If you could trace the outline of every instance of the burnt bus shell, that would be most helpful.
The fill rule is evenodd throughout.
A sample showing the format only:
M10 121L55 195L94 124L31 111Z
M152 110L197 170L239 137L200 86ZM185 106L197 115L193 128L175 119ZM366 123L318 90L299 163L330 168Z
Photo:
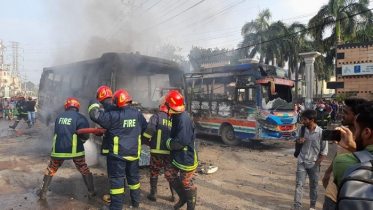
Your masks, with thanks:
M64 103L68 97L76 97L80 102L80 112L89 119L87 112L89 101L95 98L97 89L102 85L106 85L112 88L113 92L119 89L124 89L130 94L131 98L134 102L141 102L143 103L134 104L133 107L140 110L147 119L158 110L158 101L150 101L153 98L159 98L161 95L160 90L152 87L150 83L158 81L149 81L152 75L168 75L169 87L175 87L184 88L185 80L182 68L175 62L164 59L136 54L116 53L105 53L99 58L58 66L44 68L40 81L38 100L39 105L38 112L38 119L47 126L55 122L56 116L64 111ZM147 90L147 98L149 101L145 101L144 97L140 98L140 94L136 89L140 87ZM146 148L147 155L142 154L140 165L147 165L149 160L148 155L148 148ZM138 77L148 78L148 82L138 83ZM101 139L95 137L95 141L99 146L101 143ZM90 120L91 128L97 125Z

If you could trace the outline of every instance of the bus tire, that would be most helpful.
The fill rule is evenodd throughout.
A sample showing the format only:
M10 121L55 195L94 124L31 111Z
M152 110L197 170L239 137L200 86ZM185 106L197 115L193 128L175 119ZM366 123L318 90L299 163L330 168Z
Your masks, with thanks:
M240 139L236 138L233 127L231 125L227 125L223 127L221 131L221 137L224 143L228 145L234 146L239 144L241 141Z

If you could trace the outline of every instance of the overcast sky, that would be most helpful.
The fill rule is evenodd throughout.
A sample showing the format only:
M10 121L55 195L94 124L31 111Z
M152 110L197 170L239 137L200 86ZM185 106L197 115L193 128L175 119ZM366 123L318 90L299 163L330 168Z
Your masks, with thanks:
M22 75L26 74L29 80L35 83L39 83L42 68L101 56L105 52L111 51L118 52L137 52L150 55L163 43L168 43L183 48L181 53L186 56L192 46L228 48L236 48L241 39L240 30L244 23L256 18L259 11L269 7L272 14L272 21L282 20L287 23L297 21L306 24L309 20L327 0L206 0L136 0L132 3L128 0L92 0L88 1L78 0L0 0L0 37L7 48L5 54L5 63L12 63L12 50L10 41L19 42L20 47L19 68Z

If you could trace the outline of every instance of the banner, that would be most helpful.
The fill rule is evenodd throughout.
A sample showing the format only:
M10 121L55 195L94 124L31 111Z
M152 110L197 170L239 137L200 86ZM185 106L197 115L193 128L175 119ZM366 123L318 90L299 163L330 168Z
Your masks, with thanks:
M372 75L373 73L373 63L359 63L361 64L346 65L342 65L342 76L349 76L366 75Z

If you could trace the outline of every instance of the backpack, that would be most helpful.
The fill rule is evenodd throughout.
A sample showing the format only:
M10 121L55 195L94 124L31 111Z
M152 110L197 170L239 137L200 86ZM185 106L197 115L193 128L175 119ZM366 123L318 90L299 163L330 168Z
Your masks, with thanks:
M359 159L360 163L354 165L346 169L338 190L337 203L337 209L340 210L348 209L351 210L364 210L373 209L373 155L366 150L353 153L355 157Z
M295 144L295 148L294 157L297 158L300 153L301 149L303 145L303 144L304 143L300 144L296 142ZM301 126L300 133L299 137L301 138L304 137L305 133L305 126Z

